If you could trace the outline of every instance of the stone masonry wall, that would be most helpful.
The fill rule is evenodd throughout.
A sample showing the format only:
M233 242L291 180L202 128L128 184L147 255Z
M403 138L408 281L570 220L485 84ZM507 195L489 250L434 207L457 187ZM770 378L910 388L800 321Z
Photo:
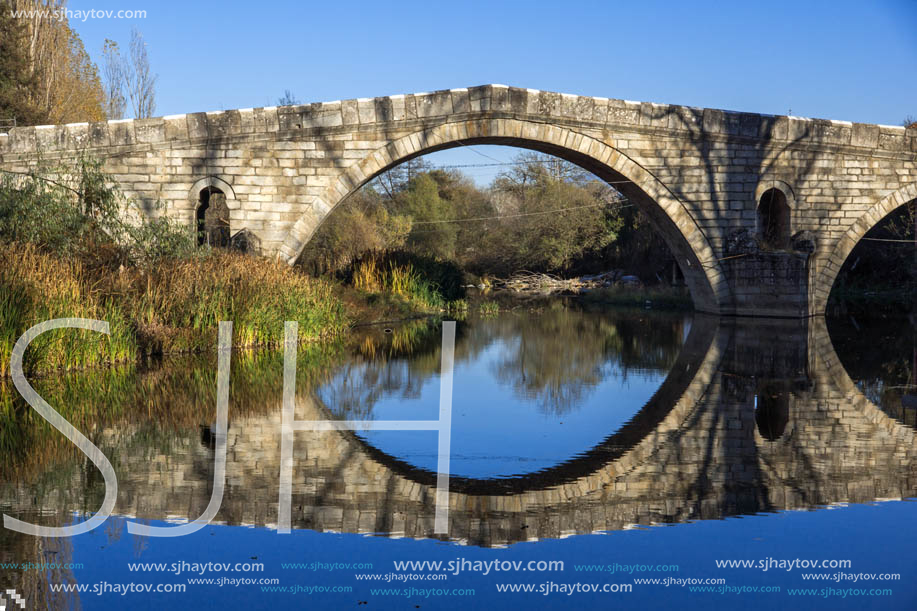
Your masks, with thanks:
M736 230L755 231L757 198L765 187L783 189L791 209L791 232L812 231L816 237L808 280L809 313L821 313L835 275L858 239L887 213L917 196L917 129L744 113L570 95L495 85L445 91L281 107L256 108L87 124L17 128L0 135L0 169L24 170L38 160L70 162L80 151L102 157L116 182L150 214L161 203L161 212L192 226L200 190L213 185L226 193L232 234L248 229L258 240L263 254L294 261L321 220L351 192L386 168L425 152L472 143L510 144L538 149L578 163L620 187L622 192L649 213L677 255L699 309L721 313L798 314L798 296L760 308L754 298L737 297L722 264L724 240Z

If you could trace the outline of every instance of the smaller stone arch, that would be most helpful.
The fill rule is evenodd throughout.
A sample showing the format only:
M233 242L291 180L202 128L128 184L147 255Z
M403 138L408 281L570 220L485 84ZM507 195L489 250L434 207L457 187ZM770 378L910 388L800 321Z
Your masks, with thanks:
M757 236L761 243L767 248L779 250L789 248L792 234L792 211L795 207L795 198L792 188L785 182L774 179L767 179L760 182L755 191L756 227Z
M224 180L215 176L207 176L196 181L192 186L189 192L189 200L192 212L191 225L194 229L199 246L205 244L217 247L226 247L230 245L230 209L235 202L235 195L232 186Z
M770 189L777 189L782 192L791 210L796 210L796 197L793 188L787 183L781 180L770 178L762 178L756 187L754 197L756 203L759 202L763 194Z
M214 188L219 190L226 195L227 200L235 201L236 197L233 189L230 183L216 176L210 175L197 180L191 187L189 191L189 199L195 202L199 200L200 192L206 188Z

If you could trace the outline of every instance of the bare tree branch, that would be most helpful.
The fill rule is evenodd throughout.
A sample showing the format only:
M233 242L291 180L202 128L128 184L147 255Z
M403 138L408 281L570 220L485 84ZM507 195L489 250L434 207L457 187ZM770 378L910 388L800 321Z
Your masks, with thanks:
M129 59L123 63L124 70L124 80L135 118L148 118L154 115L155 109L155 84L158 76L151 74L146 45L141 33L133 28L131 38Z

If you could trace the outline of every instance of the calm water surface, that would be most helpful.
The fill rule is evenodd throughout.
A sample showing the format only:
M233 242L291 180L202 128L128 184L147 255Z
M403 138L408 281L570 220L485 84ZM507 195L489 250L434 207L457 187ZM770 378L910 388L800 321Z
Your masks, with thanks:
M215 440L215 355L32 381L38 392L104 451L119 477L114 516L92 533L68 539L40 539L0 529L0 587L17 589L33 608L265 608L490 609L510 603L550 609L580 605L637 608L910 608L917 607L914 564L917 474L917 354L913 319L753 321L637 310L591 310L557 300L458 322L455 346L448 537L433 533L438 434L430 431L296 431L292 494L292 535L277 534L283 361L280 352L233 353L225 494L217 519L194 535L169 540L128 534L127 520L165 526L187 522L204 513L213 487ZM366 328L343 345L300 348L294 409L298 420L435 420L440 410L441 322L422 320L396 326ZM4 385L0 413L0 508L8 515L44 525L73 524L99 509L105 490L98 470ZM851 560L851 566L825 573L899 573L894 581L803 580L804 569L717 568L717 559ZM562 571L397 569L393 562L406 560L454 562L562 561ZM635 584L634 579L725 579L720 592L693 592L679 583ZM127 583L187 587L184 593L119 594L110 587ZM564 593L558 588L574 584L632 585L631 592ZM823 588L891 588L891 595L824 594ZM499 593L504 584L533 584L533 593ZM86 592L55 592L60 583L88 587ZM196 566L208 563L241 563L238 570ZM189 578L223 579L223 583L189 583ZM814 588L812 595L789 595L794 588ZM42 568L11 567L11 563L46 563Z

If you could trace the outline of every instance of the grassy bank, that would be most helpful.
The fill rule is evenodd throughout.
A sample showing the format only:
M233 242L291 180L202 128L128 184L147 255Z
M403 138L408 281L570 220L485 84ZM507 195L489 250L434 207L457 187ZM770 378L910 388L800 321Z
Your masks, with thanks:
M463 272L455 263L404 251L370 251L353 262L337 275L338 287L337 293L346 303L358 322L365 323L396 319L402 319L431 314L462 312L468 307L464 299L465 291L462 285Z
M196 352L215 349L218 321L232 321L234 347L271 346L282 342L284 320L298 320L300 340L309 341L342 334L348 323L347 315L330 282L310 277L279 262L227 252L177 259L164 258L148 266L96 267L76 257L61 257L31 245L0 243L0 369L9 376L9 358L15 340L30 326L53 318L78 317L109 321L111 336L79 330L54 330L37 338L26 353L25 368L32 373L96 366L137 359L149 355Z

